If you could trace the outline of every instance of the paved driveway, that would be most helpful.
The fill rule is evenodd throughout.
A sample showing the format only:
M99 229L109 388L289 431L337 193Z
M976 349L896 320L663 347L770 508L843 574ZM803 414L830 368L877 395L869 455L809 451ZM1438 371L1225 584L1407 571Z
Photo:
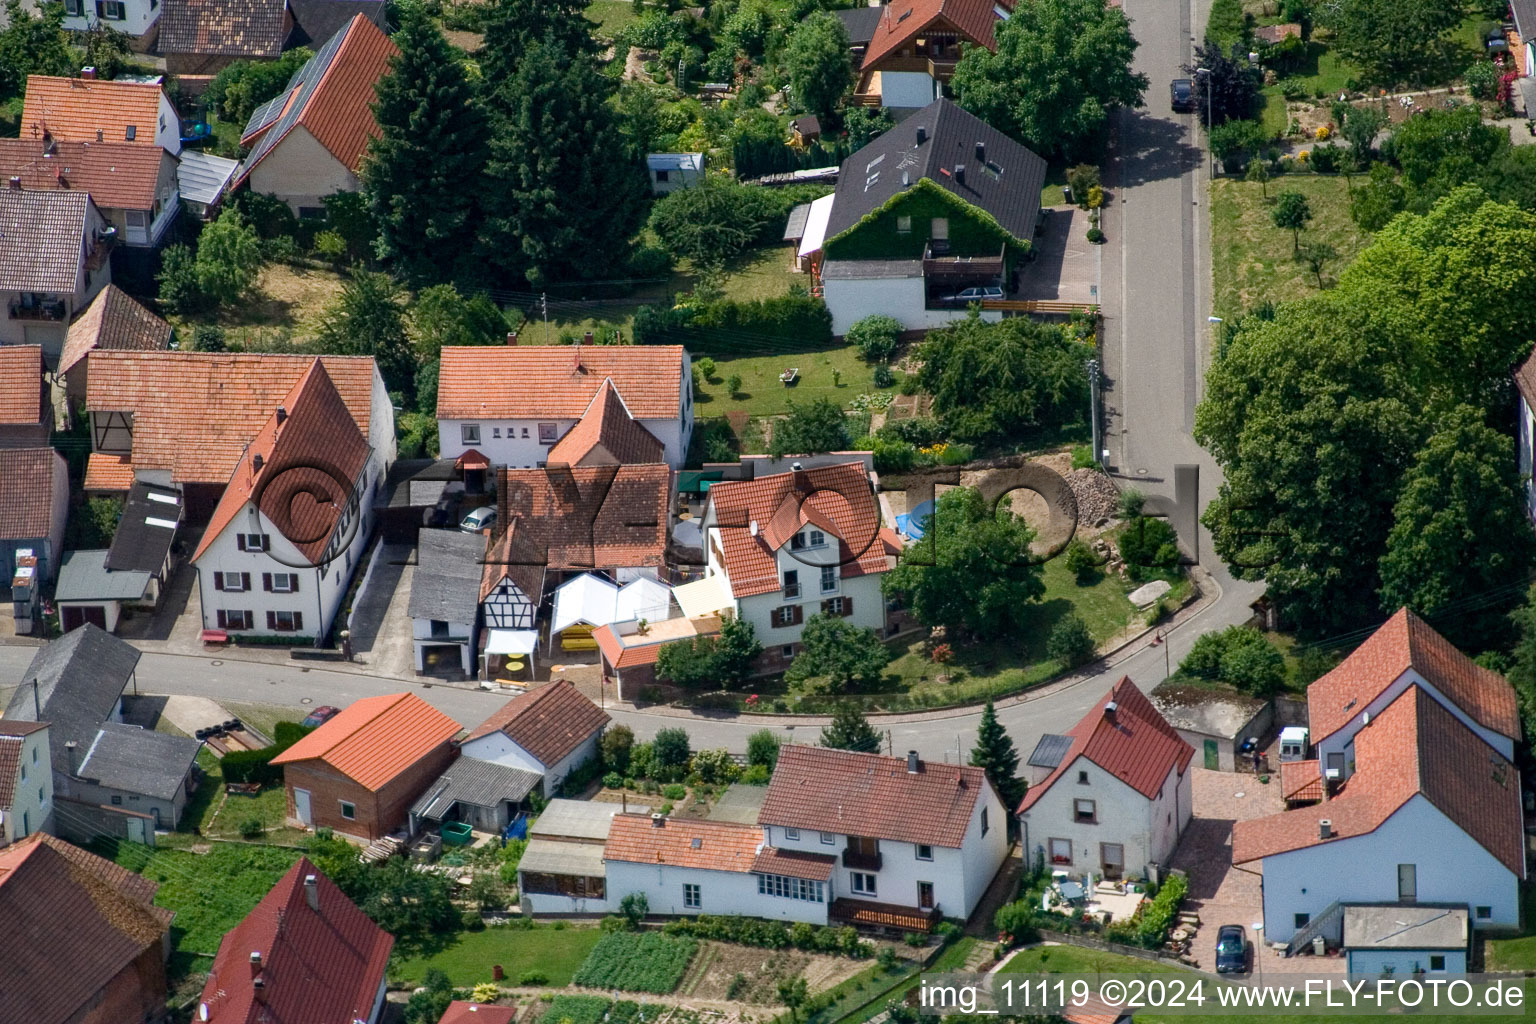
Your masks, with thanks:
M1234 866L1231 861L1232 829L1234 822L1263 816L1283 809L1277 782L1260 785L1254 775L1213 771L1196 767L1192 781L1194 814L1173 857L1173 867L1186 871L1190 884L1186 905L1198 913L1202 924L1195 938L1195 955L1202 970L1214 970L1216 933L1220 925L1236 923L1247 929L1256 947L1260 944L1252 926L1262 920L1261 878L1252 865Z

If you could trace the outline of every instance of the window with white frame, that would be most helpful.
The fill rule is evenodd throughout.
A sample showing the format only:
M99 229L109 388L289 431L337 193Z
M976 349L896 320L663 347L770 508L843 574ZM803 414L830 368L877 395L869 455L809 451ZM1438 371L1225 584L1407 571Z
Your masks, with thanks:
M926 844L918 844L915 848L915 856L918 861L934 861L933 846Z
M354 803L344 800L340 802L340 812L343 819L351 821L356 819L356 807Z
M835 842L835 834L823 831L819 833L819 839L821 844L826 845L833 845Z
M298 589L297 573L271 573L271 590L275 593L291 593Z
M1072 862L1072 846L1070 840L1059 838L1048 839L1050 862L1054 865L1063 865L1070 866Z
M833 565L822 566L820 572L820 580L821 592L826 593L837 590L838 585L837 567Z
M241 572L215 572L214 577L215 590L240 593L250 590L250 574Z
M786 841L798 841L800 838L800 833L798 828L791 828L785 827L785 837Z
M1096 823L1096 801L1088 799L1074 799L1074 820L1079 823Z
M866 896L877 896L876 878L875 874L864 872L850 872L850 889L854 894Z
M102 9L102 17L106 20L120 21L126 19L125 5L119 0L103 0Z
M481 436L480 431L480 425L477 423L461 423L461 442L465 444L475 444L480 443Z
M251 610L239 610L219 609L216 613L217 628L228 630L248 630L253 628L253 614Z
M267 611L267 629L279 632L295 632L303 628L302 611Z
M819 530L811 530L809 533L809 546L814 548L823 546L826 542L824 533Z
M769 874L759 874L758 879L758 890L760 894L789 899L820 903L825 902L824 883L812 880Z
M699 884L691 883L683 883L683 897L684 907L688 909L699 909L701 906L701 893Z
M270 549L270 536L263 533L243 533L237 535L237 548L242 551L265 552Z
M540 444L553 445L557 440L557 423L538 423L538 438Z
M790 546L792 550L799 550L807 547L807 540L805 535L801 533L796 533L790 537Z

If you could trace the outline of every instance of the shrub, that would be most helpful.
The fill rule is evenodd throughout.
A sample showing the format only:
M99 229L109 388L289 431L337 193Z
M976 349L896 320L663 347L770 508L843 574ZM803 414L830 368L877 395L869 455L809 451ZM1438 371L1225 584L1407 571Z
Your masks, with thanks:
M1015 944L1026 944L1036 941L1038 937L1037 921L1035 905L1030 900L1020 900L1004 906L997 911L994 918L994 923L999 932L1011 936Z
M162 254L161 267L157 275L159 301L169 312L185 314L193 313L206 307L208 303L198 281L194 253L187 245L176 244L167 247Z
M1164 519L1143 516L1137 519L1120 534L1118 542L1121 556L1124 560L1132 577L1138 579L1154 570L1171 568L1177 564L1180 558L1175 531Z
M248 818L241 821L238 826L238 832L244 838L250 839L259 836L264 830L263 822L258 818Z
M1212 632L1200 635L1195 641L1190 650L1181 663L1180 670L1200 678L1215 679L1220 675L1221 657L1225 647L1222 633Z
M630 768L632 751L634 746L634 734L628 726L616 725L606 731L601 738L600 743L603 765L611 771L623 773Z
M1145 496L1141 491L1135 488L1128 488L1120 493L1117 503L1117 514L1124 519L1131 520L1141 516L1145 503Z
M1086 444L1072 447L1071 456L1071 465L1073 470L1094 468L1097 464L1092 448Z
M693 365L698 371L701 377L706 381L711 381L717 368L715 361L707 356L694 361Z
M1066 667L1071 668L1084 663L1092 658L1096 649L1094 641L1085 621L1074 612L1069 612L1055 623L1047 640L1047 655L1063 663Z
M339 265L347 254L347 247L345 241L339 233L331 230L325 230L316 235L313 250L316 257Z
M697 948L696 941L688 937L650 931L646 932L619 932L606 934L599 940L573 978L575 985L665 994L676 988Z
M1490 100L1496 98L1499 88L1500 70L1491 60L1478 60L1469 65L1464 74L1465 82L1474 98L1481 100Z
M620 912L626 922L631 929L637 928L648 913L648 897L642 892L632 892L623 897L620 902Z
M763 766L771 772L776 765L782 740L778 734L767 728L749 734L747 746L747 760L749 766Z
M728 783L734 780L739 773L739 768L726 749L701 750L693 756L692 763L693 770L706 783Z
M467 931L474 932L483 931L486 926L482 916L478 910L467 910L462 913L460 920L461 927Z
M1095 226L1089 228L1086 234L1087 240L1092 244L1102 244L1106 241L1106 237L1103 231L1099 227Z
M1067 173L1067 184L1072 193L1074 201L1083 208L1087 209L1086 203L1088 194L1091 189L1100 186L1101 182L1099 169L1093 165L1082 164L1070 168Z
M741 393L743 383L743 379L740 374L733 373L727 378L726 385L728 394L733 397Z
M636 343L697 345L725 332L791 341L808 346L831 344L831 314L823 301L802 290L771 298L744 302L722 299L670 307L641 306L635 313L633 330Z
M1064 567L1076 577L1079 584L1090 582L1097 573L1098 565L1097 559L1089 545L1080 539L1073 539L1066 547L1064 553Z
M768 783L771 777L771 771L764 765L751 765L742 772L739 782L749 785L764 785Z
M860 940L856 931L850 927L816 926L802 921L788 926L784 922L734 915L700 915L695 918L682 918L669 922L663 929L666 933L772 949L780 949L790 946L810 951L830 953L856 958L866 958L874 954L874 945Z
M605 788L612 789L619 789L624 787L624 777L617 772L609 771L602 776L602 784Z
M912 470L917 454L916 446L908 442L897 440L889 440L877 437L872 446L874 467L877 473L899 473Z
M1331 144L1318 146L1313 150L1310 158L1313 170L1319 173L1328 174L1336 173L1346 158L1346 152L1338 146Z
M678 775L690 760L691 752L687 731L681 728L669 728L659 730L652 744L656 767L659 771L676 770Z
M873 383L876 388L888 388L894 385L895 381L894 373L888 365L882 364L876 366L873 375Z
M662 794L666 799L674 801L680 800L686 797L686 789L684 785L680 784L669 784L662 787Z
M844 340L857 347L862 357L869 362L886 362L895 351L899 335L903 328L901 322L890 316L875 314L859 320L850 327Z
M1182 875L1172 874L1164 881L1154 899L1143 905L1137 924L1137 932L1140 944L1147 948L1158 948L1164 943L1187 891L1187 881Z

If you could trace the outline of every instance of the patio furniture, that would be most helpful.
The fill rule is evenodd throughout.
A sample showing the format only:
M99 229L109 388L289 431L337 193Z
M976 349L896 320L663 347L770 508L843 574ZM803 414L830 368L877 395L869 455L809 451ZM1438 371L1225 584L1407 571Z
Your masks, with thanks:
M798 380L799 372L799 368L791 368L780 374L779 378L782 384L787 387L795 385Z
M1083 884L1076 882L1067 881L1060 883L1059 887L1063 898L1069 901L1075 901L1083 899L1085 894Z

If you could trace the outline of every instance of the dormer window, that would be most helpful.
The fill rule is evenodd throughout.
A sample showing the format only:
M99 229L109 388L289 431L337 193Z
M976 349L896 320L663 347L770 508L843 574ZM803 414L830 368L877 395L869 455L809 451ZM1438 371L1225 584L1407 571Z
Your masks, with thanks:
M809 546L814 548L823 546L825 543L825 536L820 530L811 530L809 533Z
M807 545L807 540L805 534L797 533L791 536L790 543L791 550L799 550L804 549Z

